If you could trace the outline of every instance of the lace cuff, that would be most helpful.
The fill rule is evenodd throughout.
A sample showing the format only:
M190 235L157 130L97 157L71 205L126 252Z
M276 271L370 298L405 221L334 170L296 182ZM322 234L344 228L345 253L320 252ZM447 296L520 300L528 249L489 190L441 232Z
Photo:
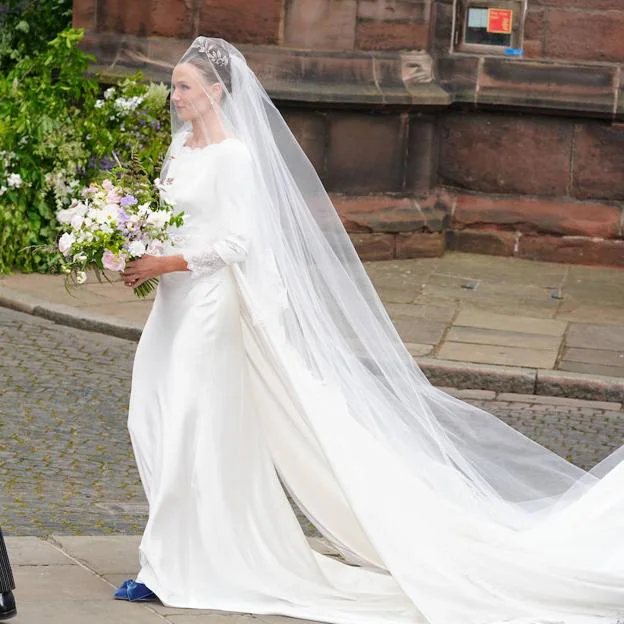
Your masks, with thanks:
M220 255L214 250L200 252L186 251L182 254L187 263L188 269L192 274L192 276L207 275L212 275L227 264Z

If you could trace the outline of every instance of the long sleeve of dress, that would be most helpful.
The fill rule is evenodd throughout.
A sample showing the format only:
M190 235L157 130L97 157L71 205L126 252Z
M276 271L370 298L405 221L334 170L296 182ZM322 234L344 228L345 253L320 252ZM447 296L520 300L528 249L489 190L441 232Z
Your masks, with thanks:
M250 214L253 200L253 172L251 155L243 143L237 140L229 139L218 147L219 155L216 176L216 194L219 205L208 208L217 210L220 224L218 238L211 245L197 249L186 249L182 255L194 277L202 275L211 275L220 269L234 262L241 262L247 257L251 236L250 226L251 222Z

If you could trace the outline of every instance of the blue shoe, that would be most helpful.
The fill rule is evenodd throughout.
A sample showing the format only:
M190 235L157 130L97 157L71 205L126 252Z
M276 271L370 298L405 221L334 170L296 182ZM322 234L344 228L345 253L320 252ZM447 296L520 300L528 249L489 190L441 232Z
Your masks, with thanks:
M134 580L126 580L118 589L114 594L114 599L125 600L132 602L140 602L156 600L157 596L148 588L144 584L135 582Z

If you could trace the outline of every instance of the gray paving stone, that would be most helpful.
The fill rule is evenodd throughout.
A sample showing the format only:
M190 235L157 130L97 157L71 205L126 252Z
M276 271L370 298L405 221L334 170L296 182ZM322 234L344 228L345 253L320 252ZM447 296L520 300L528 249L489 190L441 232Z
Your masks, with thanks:
M53 535L51 539L61 547L63 551L100 575L121 574L129 570L138 569L139 565L138 547L140 542L140 536L63 536Z
M539 350L517 347L493 345L473 344L450 341L446 340L438 351L438 355L441 359L465 362L472 362L484 364L493 364L507 366L514 366L540 368L552 368L556 361L558 352L554 349L548 350Z
M11 563L15 566L22 565L34 566L53 565L74 565L74 562L65 555L57 548L51 544L39 538L31 536L17 537L6 536L5 540Z
M207 614L199 613L198 614L187 612L188 613L175 615L167 616L167 621L176 624L249 624L255 622L263 622L256 617L249 614L237 614L226 612L216 612ZM285 619L291 621L290 617Z
M548 319L518 316L512 316L490 312L482 312L474 310L464 310L460 312L453 325L457 327L471 327L498 330L557 337L562 336L566 329L568 323L561 321Z
M510 347L516 347L539 350L558 350L562 341L562 337L558 336L550 336L505 330L453 326L448 332L445 337L445 341L477 344L484 345L494 345Z
M618 367L608 366L592 363L576 362L563 359L558 366L559 370L572 372L583 373L589 375L600 375L620 379L624 378L624 367Z
M440 340L446 328L446 323L421 319L411 319L401 318L392 320L403 342L433 345L437 344Z
M612 326L598 325L586 323L571 323L569 330L566 336L566 346L587 349L596 349L608 351L624 351L624 325L618 326ZM624 297L622 300L624 306Z
M563 359L572 362L577 362L591 364L597 364L617 368L624 368L624 350L609 350L594 348L572 348L568 346L564 351Z
M16 595L18 606L18 616L12 621L16 624L158 624L163 624L167 621L146 606L113 600L110 596L106 600L43 601L38 603L24 602L22 595L18 588Z
M92 600L110 600L111 594L109 585L87 570L77 565L51 565L47 566L16 566L14 572L16 587L29 590L19 595L20 604L30 604L51 601L66 602Z

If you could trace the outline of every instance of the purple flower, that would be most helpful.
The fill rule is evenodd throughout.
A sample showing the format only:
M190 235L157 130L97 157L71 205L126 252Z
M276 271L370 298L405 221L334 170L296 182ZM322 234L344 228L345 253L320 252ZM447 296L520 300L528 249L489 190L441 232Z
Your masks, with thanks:
M121 206L134 205L138 203L137 199L132 195L130 194L121 198L120 203ZM127 220L127 215L126 218Z

